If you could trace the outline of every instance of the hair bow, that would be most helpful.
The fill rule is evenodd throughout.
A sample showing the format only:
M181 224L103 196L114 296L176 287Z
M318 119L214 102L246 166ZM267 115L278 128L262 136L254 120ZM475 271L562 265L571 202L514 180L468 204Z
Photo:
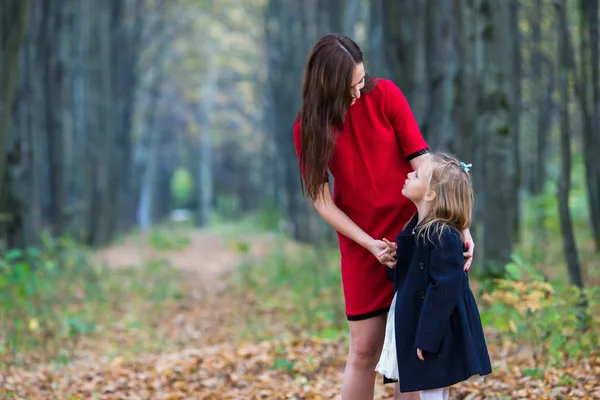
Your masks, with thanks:
M469 171L472 166L472 164L465 164L464 162L460 162L460 166L466 171L464 172L469 172Z

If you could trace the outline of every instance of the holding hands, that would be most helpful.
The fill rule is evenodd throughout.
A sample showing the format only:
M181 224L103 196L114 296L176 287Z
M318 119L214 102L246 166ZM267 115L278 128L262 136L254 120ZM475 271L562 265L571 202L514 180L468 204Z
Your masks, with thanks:
M394 268L396 264L396 249L397 245L391 242L384 238L383 240L373 240L367 247L370 252L377 258L380 263L389 267L390 268Z
M378 259L378 261L382 264L390 268L395 268L396 262L396 253L397 245L384 238L380 240L373 239L366 248ZM465 260L464 270L467 271L470 269L473 259L474 243L469 231L469 229L463 233L466 240L466 251L463 253Z

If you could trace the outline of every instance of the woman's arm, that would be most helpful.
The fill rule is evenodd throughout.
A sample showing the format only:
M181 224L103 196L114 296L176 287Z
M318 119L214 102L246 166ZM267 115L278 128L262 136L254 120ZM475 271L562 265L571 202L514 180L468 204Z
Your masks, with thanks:
M423 162L429 157L430 157L430 154L428 152L411 159L410 162L411 166L413 169L413 171L417 169L419 165Z
M375 240L351 220L344 212L340 210L334 202L332 197L329 183L327 182L321 186L321 194L314 203L316 210L325 221L337 231L360 245L370 251L383 265L394 260L389 254L388 246L382 240Z

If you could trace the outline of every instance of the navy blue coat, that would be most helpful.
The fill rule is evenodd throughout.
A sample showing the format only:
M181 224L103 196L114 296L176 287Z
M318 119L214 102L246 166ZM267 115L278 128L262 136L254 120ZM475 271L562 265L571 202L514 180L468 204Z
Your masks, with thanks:
M394 288L398 291L395 310L395 327L400 386L401 392L408 392L446 387L466 380L473 375L486 375L492 372L491 365L481 321L475 299L469 285L468 273L464 272L463 244L460 234L454 229L447 229L438 237L432 232L430 242L426 237L415 238L413 230L417 221L416 216L397 238L398 250L397 264L393 272ZM424 361L417 357L416 348L422 348ZM385 383L393 382L384 378Z

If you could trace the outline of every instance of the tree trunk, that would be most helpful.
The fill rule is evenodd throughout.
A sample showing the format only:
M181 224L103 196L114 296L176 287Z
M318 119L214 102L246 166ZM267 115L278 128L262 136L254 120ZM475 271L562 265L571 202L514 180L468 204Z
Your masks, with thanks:
M20 51L24 42L29 20L29 10L30 4L28 0L2 1L0 7L0 225L2 229L1 236L10 235L10 225L19 224L19 216L13 207L9 207L9 196L10 186L8 188L7 159L9 132L12 126L12 110L16 86L19 79L18 61ZM6 237L9 242L12 238Z
M455 17L455 5L450 1L439 2L435 0L427 0L426 7L426 58L429 99L426 123L423 126L422 132L432 146L438 149L455 153L457 149L454 125L451 118L454 101L456 96L454 83L458 70L458 58L456 46L457 40Z
M598 233L598 227L600 223L598 190L595 175L595 168L594 135L594 129L593 114L590 110L590 94L588 90L589 76L589 69L591 62L589 28L588 30L587 0L581 0L579 6L579 27L580 43L579 41L580 53L578 74L575 74L575 88L583 125L583 146L587 194L590 212L591 223L594 235L597 239ZM574 62L574 56L572 48L570 51L571 62ZM598 241L596 238L596 247L598 250ZM575 65L570 65L575 70Z
M285 215L284 172L279 168L272 168L273 165L283 165L283 158L280 152L281 146L278 132L282 127L277 116L282 107L277 101L277 88L281 87L285 79L282 65L285 56L284 52L283 37L289 33L285 32L285 22L281 19L283 5L281 1L269 0L267 8L265 27L267 61L269 73L267 86L269 94L265 101L265 112L267 116L267 145L271 147L270 152L272 165L268 167L270 171L267 177L273 187L272 202L277 212L283 216ZM292 127L288 126L282 130L289 132Z
M591 150L586 158L590 162L585 164L588 169L588 188L593 231L596 245L596 251L600 253L600 157L597 156L600 154L600 90L599 71L598 14L598 0L587 0L585 13L588 18L587 24L589 31L589 42L590 56L592 93L591 122L591 132L586 135L585 147L589 146Z
M482 0L480 10L484 22L483 31L484 48L483 83L482 101L480 103L481 126L484 140L479 146L484 152L484 173L485 179L483 191L485 210L483 214L484 225L482 255L485 262L485 274L492 277L503 276L505 264L509 262L514 242L514 225L516 208L515 181L516 169L513 143L515 139L515 121L511 121L514 100L511 83L513 66L510 55L514 54L513 43L511 27L514 26L510 2L502 0Z
M383 26L383 34L381 42L381 48L371 48L371 55L380 51L383 55L383 65L374 65L375 74L380 75L380 70L387 75L386 77L395 81L406 97L417 120L422 128L427 122L427 106L429 99L428 83L426 74L427 68L425 60L426 43L425 38L425 20L426 0L415 0L402 2L395 0L383 0L381 8L377 10L383 18L381 22ZM373 2L371 7L375 7L378 2Z
M457 42L458 72L455 81L455 103L453 108L454 122L456 132L454 150L456 155L467 163L472 163L477 167L471 171L475 188L481 187L483 169L479 168L484 162L476 158L480 152L476 151L479 132L477 121L478 117L477 105L481 96L481 62L480 58L481 40L480 18L478 13L479 5L477 0L461 0L456 2L454 12L457 28ZM476 207L471 232L476 243L480 242L476 235L479 231L477 222L482 220L482 206L481 202L476 202ZM479 258L480 251L476 251L476 257Z
M569 34L564 0L554 0L558 22L558 50L557 54L558 68L558 80L560 96L559 108L561 137L560 143L561 163L560 175L557 187L557 191L559 214L564 250L571 284L583 288L583 282L575 240L569 206L569 198L571 186L571 144L570 140L569 95L568 81L569 69Z
M210 60L201 98L201 104L198 111L199 125L200 125L198 141L198 165L197 169L198 177L197 187L198 191L198 203L197 220L199 226L205 226L208 222L211 211L211 205L213 201L213 185L212 162L212 143L211 136L213 133L213 105L216 97L218 77L218 70L214 62Z
M514 198L515 211L513 217L514 240L518 241L520 237L521 203L520 199L522 190L523 174L521 149L523 145L521 138L521 122L522 102L521 89L522 71L521 34L519 24L519 0L511 0L510 9L511 14L510 18L511 22L512 40L513 40L512 47L513 52L511 57L513 61L512 68L512 80L511 78L513 98L511 102L511 120L513 124L514 135L513 142L513 155L515 162L515 179L514 183L515 189L513 192Z
M553 113L551 113L552 103L552 95L554 88L554 82L553 65L550 60L544 60L542 48L542 36L541 32L542 20L542 0L536 0L535 9L535 17L532 23L532 34L533 48L531 58L531 71L532 87L534 91L535 106L537 110L537 125L535 161L531 181L531 190L532 194L536 195L540 194L543 190L547 180L547 162L546 157L549 132ZM550 68L544 73L543 69L545 64ZM548 83L545 86L544 77L546 77Z
M267 35L269 44L269 73L271 77L271 98L274 114L272 128L279 159L283 168L277 178L282 186L283 192L277 196L280 200L279 208L286 217L288 234L297 239L308 240L310 238L306 208L302 206L301 185L297 159L291 131L292 125L301 106L301 98L299 91L306 56L318 35L314 22L315 11L304 3L293 2L285 6L278 1L271 0L268 5Z

